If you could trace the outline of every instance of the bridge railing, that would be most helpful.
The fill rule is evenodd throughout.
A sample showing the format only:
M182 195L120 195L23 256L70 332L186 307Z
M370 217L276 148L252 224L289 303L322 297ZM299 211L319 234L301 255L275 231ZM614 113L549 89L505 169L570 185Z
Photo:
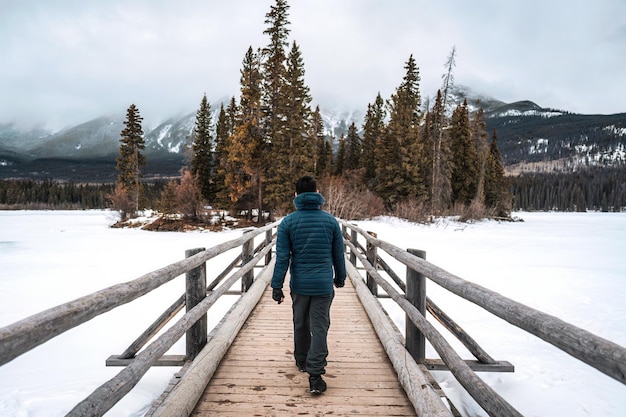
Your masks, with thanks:
M426 296L425 280L429 279L456 295L477 305L511 324L536 336L626 385L626 348L616 344L550 315L524 305L486 288L458 277L426 261L424 252L412 249L404 250L377 238L375 234L340 219L351 263L355 266L357 258L367 273L362 283L376 297L379 287L406 312L406 334L405 347L417 363L432 369L448 369L463 387L490 416L521 416L519 412L476 375L475 370L513 371L505 362L495 361L449 317ZM425 311L430 313L459 339L478 360L474 361L463 361L446 340L426 319ZM399 278L376 252L379 248L395 259L407 267L406 282ZM443 366L425 358L425 338L429 341L443 361ZM384 270L396 285L392 284L379 273ZM411 387L411 380L405 388L407 392ZM359 244L358 239L365 240L365 245Z
M241 279L242 293L247 291L253 284L255 266L265 258L265 263L269 262L273 245L272 231L280 222L275 222L257 229L248 230L241 237L219 244L208 249L195 249L187 252L185 259L148 273L132 281L115 285L69 302L43 311L0 329L0 366L63 333L115 308L133 301L181 275L186 273L187 285L187 294L181 297L120 356L108 359L109 364L126 366L117 375L98 388L69 412L67 416L101 416L110 409L132 389L153 365L179 365L195 356L206 342L206 315L211 306L235 284ZM208 286L206 286L206 262L222 253L241 246L242 251L235 261ZM186 356L178 359L163 358L165 353L185 334L187 334ZM156 339L139 351L187 303L187 310L183 317L173 324ZM253 246L254 238L265 232L265 241L254 250ZM223 280L239 262L239 269Z

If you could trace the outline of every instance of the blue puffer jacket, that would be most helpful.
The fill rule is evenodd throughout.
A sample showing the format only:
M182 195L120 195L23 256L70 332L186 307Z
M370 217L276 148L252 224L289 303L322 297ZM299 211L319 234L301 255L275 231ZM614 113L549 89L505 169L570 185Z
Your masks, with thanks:
M343 239L339 225L335 218L327 212L320 210L325 201L322 195L316 192L306 192L298 195L294 200L294 204L297 210L285 217L278 227L276 249L276 262L271 284L272 288L282 288L288 267L290 271L290 290L295 293L303 295L326 295L333 291L333 274L342 284L345 280L346 274Z

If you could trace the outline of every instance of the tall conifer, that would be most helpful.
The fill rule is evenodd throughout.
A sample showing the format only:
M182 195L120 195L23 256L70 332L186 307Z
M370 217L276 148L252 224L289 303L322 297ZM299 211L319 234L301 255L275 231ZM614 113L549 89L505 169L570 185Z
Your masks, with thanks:
M293 189L289 184L293 183L295 179L306 173L312 174L314 170L314 159L310 157L314 154L315 138L310 136L311 118L310 103L312 99L309 88L305 83L304 76L305 72L303 59L298 44L294 41L287 60L287 68L285 84L285 95L284 99L286 103L285 113L286 121L286 136L288 140L284 145L287 147L276 151L287 154L285 158L289 161L288 174L285 182L288 186L284 196L289 202Z
M368 109L365 118L363 129L363 141L362 166L365 167L363 180L369 187L373 186L370 182L376 177L376 152L385 128L385 114L384 102L379 92L374 103L368 105Z
M204 94L197 112L192 138L191 178L197 180L203 198L211 203L215 196L215 190L213 178L214 171L213 145L211 108L207 99L206 94Z
M311 126L311 130L309 136L315 142L311 147L313 151L311 158L313 159L314 163L313 171L316 177L320 178L329 173L329 168L328 159L326 153L326 141L324 125L319 106L316 107L312 115Z
M348 128L348 133L346 137L346 151L345 164L344 168L347 170L353 170L357 169L361 167L362 141L359 135L358 136L357 127L353 121Z
M388 102L389 110L389 122L380 149L381 153L377 166L377 192L384 201L387 208L393 208L398 201L413 198L422 197L424 189L423 180L419 175L419 127L421 116L420 108L421 100L419 89L419 71L412 54L405 65L406 73L401 84Z
M267 192L265 198L270 207L270 212L276 208L286 208L289 204L286 200L286 184L292 184L294 180L290 177L288 155L280 151L288 141L286 130L286 73L286 50L288 43L289 29L288 12L289 6L286 0L277 0L266 15L265 23L269 26L262 32L270 37L270 42L263 50L263 62L262 66L263 78L263 127L265 136L272 147L273 162L268 168Z
M146 164L145 158L141 151L145 149L144 134L142 127L142 118L138 109L134 104L131 104L127 111L124 123L125 127L121 133L119 152L116 168L119 172L117 182L121 189L126 192L135 212L139 211L139 203L141 187L140 179L142 176L141 168Z
M261 124L262 113L261 106L261 79L259 55L250 47L245 55L241 72L241 95L238 115L235 125L233 134L229 140L228 158L226 174L226 185L229 189L231 201L236 205L247 210L249 219L252 217L252 211L255 206L259 214L258 220L261 221L264 172L266 164L267 152L266 143Z
M497 134L494 128L489 150L489 153L486 166L485 183L485 203L487 207L495 208L497 216L506 217L510 215L512 201L512 197L509 188L509 182L505 174L501 155L497 143Z
M471 132L473 141L477 151L478 163L478 173L476 195L474 198L475 202L480 205L484 205L484 189L487 161L489 153L489 138L486 128L486 124L484 116L484 112L481 107L473 116L471 126Z
M453 166L451 178L451 184L453 201L460 204L469 205L476 194L479 169L478 164L478 154L474 143L471 136L470 120L466 100L461 105L457 106L451 118L450 129L449 128Z

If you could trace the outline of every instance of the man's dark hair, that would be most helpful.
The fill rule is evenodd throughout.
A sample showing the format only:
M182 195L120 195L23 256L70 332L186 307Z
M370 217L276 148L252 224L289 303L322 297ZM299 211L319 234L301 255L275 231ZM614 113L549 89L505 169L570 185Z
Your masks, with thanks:
M303 176L296 182L295 186L297 195L306 192L316 192L317 190L316 182L314 178L310 176Z

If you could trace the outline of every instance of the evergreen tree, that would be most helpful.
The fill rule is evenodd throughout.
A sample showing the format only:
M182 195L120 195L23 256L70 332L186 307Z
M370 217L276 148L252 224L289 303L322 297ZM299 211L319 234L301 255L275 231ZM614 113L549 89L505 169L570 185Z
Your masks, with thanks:
M346 153L345 158L344 169L349 170L354 170L360 168L361 164L362 145L360 136L358 134L356 126L354 122L352 122L348 129L348 133L346 139Z
M325 133L323 120L318 105L312 115L311 126L311 130L309 137L314 141L314 145L311 146L313 152L311 157L314 162L313 171L316 177L320 178L329 173L330 169L330 165L328 159Z
M227 109L225 109L222 103L216 125L215 148L214 156L215 172L213 177L215 190L215 204L220 207L224 208L230 206L230 199L229 192L226 186L226 177L228 157L228 153L230 138L234 133L234 126L237 108L234 96L231 100Z
M241 94L238 117L236 121L233 135L229 138L228 160L226 170L226 185L229 189L231 202L237 206L245 208L248 213L248 217L252 218L252 211L255 206L260 214L262 211L263 185L267 155L267 148L261 125L262 112L261 107L261 78L259 57L250 46L244 58L241 74ZM261 221L261 215L257 220Z
M335 158L334 167L334 171L335 175L340 176L344 173L346 160L347 148L346 139L344 135L342 135L339 140L338 150Z
M376 177L376 157L377 147L383 134L385 127L385 120L386 114L384 106L384 102L379 92L376 98L374 104L368 104L368 109L365 117L362 149L362 166L365 167L363 181L371 188L372 184L369 183Z
M485 173L485 206L496 209L496 214L501 217L506 217L510 215L512 197L509 190L509 185L503 165L501 155L497 143L497 134L494 128L488 156Z
M425 115L420 134L421 143L419 157L420 176L424 182L424 191L426 198L432 202L433 186L433 174L434 138L432 134L433 126L433 115L429 110Z
M268 176L267 191L265 198L270 208L270 214L274 208L285 207L290 203L285 202L287 184L293 184L293 178L289 178L290 174L288 170L290 164L287 153L279 151L289 142L286 130L287 119L286 98L286 84L287 70L285 65L289 31L288 11L289 7L286 0L276 0L275 4L266 15L265 23L269 26L263 33L268 35L270 39L269 45L263 49L263 89L262 103L263 107L263 127L265 136L272 146L273 159Z
M401 84L388 102L389 110L389 122L380 149L381 153L377 165L377 192L384 201L388 209L393 208L398 201L421 197L424 190L423 180L419 175L419 128L421 116L420 108L421 100L419 89L419 71L412 54L405 65L406 73Z
M287 60L285 94L286 107L285 111L286 121L286 135L288 141L283 148L277 151L281 153L286 152L285 158L279 158L279 160L285 159L289 161L288 174L286 185L293 183L295 178L299 178L305 173L312 174L314 170L314 159L311 157L315 148L315 137L310 137L311 121L311 112L310 105L311 99L309 87L305 85L304 76L305 72L303 59L298 45L294 41ZM291 200L293 186L288 186L285 195L287 201Z
M478 164L478 154L474 143L471 136L471 132L469 114L466 100L456 108L452 115L450 129L449 128L452 153L452 158L453 166L451 178L451 185L453 202L469 205L476 194L479 167Z
M486 128L486 124L484 116L484 112L481 107L473 116L471 127L471 132L474 144L477 151L478 161L478 174L476 194L473 201L480 205L485 205L484 187L487 163L490 147L488 134Z
M215 189L213 181L214 170L213 147L211 108L205 93L201 101L200 107L196 114L195 126L193 132L191 167L191 174L199 179L198 180L202 195L209 202L213 200L215 196Z
M141 169L146 163L145 158L141 151L145 149L144 134L142 127L142 118L136 106L132 103L127 110L126 118L124 122L125 127L121 133L119 152L116 168L119 171L117 181L120 186L119 192L124 192L127 196L135 213L139 210L139 203L141 187L140 179L142 176ZM129 214L122 210L123 216Z

